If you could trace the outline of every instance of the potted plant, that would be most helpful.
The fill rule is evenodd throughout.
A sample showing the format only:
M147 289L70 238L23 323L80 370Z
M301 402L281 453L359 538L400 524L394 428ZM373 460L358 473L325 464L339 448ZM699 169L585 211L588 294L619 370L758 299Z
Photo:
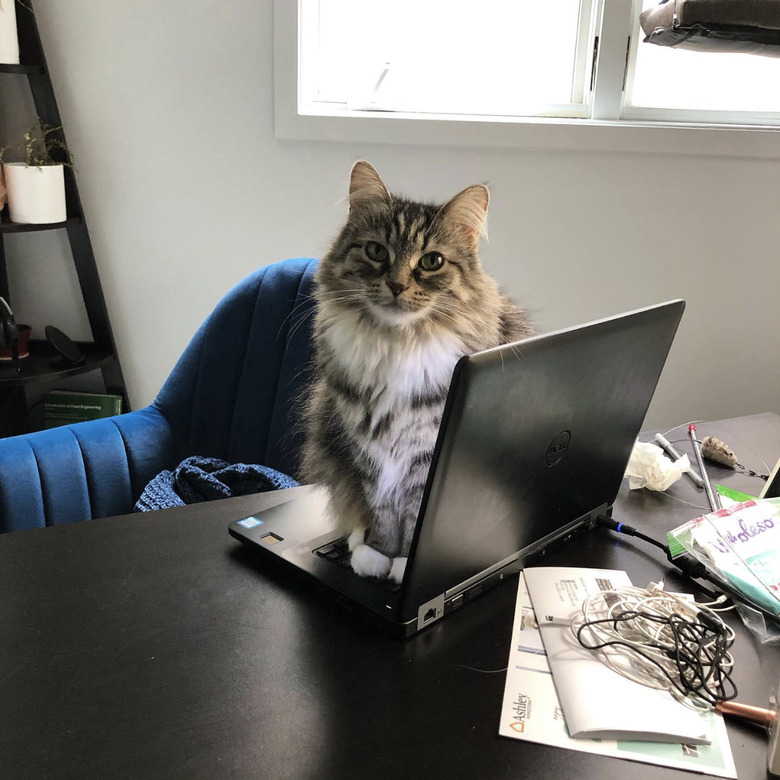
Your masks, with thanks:
M20 60L16 20L16 0L0 0L0 64L19 64Z
M0 160L4 174L10 218L11 222L38 224L63 222L67 219L64 179L64 166L72 167L72 157L64 142L58 135L62 128L52 126L38 120L24 135L24 143L15 150L11 147L0 148ZM51 153L60 149L60 157L66 157L64 162L55 161ZM21 161L7 161L7 157L15 155L21 157Z

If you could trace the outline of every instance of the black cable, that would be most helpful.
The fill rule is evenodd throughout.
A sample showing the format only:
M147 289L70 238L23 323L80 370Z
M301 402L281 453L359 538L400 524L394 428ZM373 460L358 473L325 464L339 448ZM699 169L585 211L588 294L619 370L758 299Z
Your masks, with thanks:
M579 626L576 634L578 641L583 648L594 651L609 647L620 647L642 658L656 667L675 689L683 696L695 695L714 706L715 702L733 699L739 694L729 671L723 664L733 640L729 640L726 627L710 619L706 622L701 620L702 612L697 617L699 622L674 614L668 616L658 615L640 610L627 609L610 617L585 622ZM619 639L590 644L582 636L584 631L592 626L603 624L613 624L613 630L618 631L618 622L627 625L637 618L668 626L673 638L673 646L651 641L644 643L644 647L662 652L674 663L677 670L677 679L658 661L639 647L638 643ZM714 650L707 647L710 642L715 642Z
M711 572L705 565L688 554L672 557L669 547L629 526L619 522L605 515L600 515L596 520L597 524L621 534L635 537L654 545L665 553L668 561L677 568L686 576L692 579L705 579L731 598L758 612L765 618L780 626L780 617L750 600L727 581ZM697 586L709 595L708 591L697 582Z
M638 531L632 527L616 521L605 515L601 515L596 519L597 524L609 529L625 535L637 537L661 549L665 554L669 555L669 550L668 546Z

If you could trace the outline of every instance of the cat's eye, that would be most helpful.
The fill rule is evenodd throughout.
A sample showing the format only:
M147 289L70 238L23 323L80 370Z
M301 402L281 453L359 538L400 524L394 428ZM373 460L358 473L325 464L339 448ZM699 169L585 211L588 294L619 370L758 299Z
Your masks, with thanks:
M377 242L370 241L366 245L364 250L367 257L374 262L385 262L389 256L388 250L381 244Z
M425 271L433 271L438 270L444 265L444 259L442 255L437 252L429 252L421 257L419 261L419 267Z

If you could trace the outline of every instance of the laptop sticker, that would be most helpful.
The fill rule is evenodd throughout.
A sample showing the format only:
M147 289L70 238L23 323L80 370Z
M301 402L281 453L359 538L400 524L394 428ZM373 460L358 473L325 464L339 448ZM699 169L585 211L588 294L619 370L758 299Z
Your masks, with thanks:
M263 524L263 522L255 517L248 517L238 521L238 525L239 525L247 529L251 529Z

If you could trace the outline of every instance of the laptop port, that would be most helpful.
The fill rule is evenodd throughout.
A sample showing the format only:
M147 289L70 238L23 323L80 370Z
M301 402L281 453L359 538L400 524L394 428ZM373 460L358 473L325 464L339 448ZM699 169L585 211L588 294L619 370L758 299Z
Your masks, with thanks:
M442 617L444 613L444 596L443 594L419 606L418 612L418 629L419 629Z

